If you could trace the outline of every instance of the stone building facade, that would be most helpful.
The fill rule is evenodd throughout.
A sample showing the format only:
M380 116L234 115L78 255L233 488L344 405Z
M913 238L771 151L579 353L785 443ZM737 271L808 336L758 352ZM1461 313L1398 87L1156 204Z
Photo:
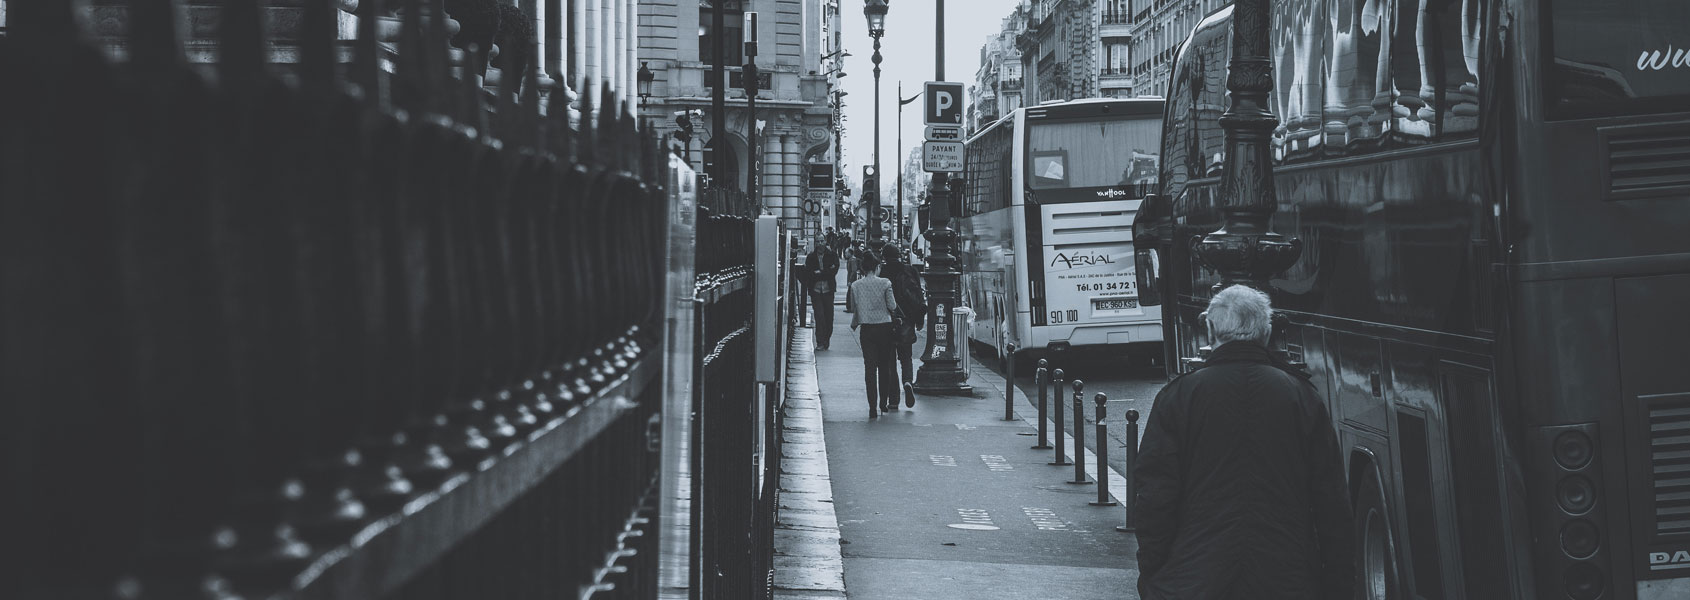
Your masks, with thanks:
M638 60L656 75L651 94L639 113L659 134L668 135L679 130L674 113L689 110L702 111L703 119L695 119L694 138L685 151L693 168L707 173L706 165L720 162L736 176L714 184L747 191L748 127L750 120L746 96L739 84L744 58L741 43L745 37L743 14L758 12L758 65L763 83L754 108L762 129L756 136L760 166L759 195L769 213L780 215L790 228L805 223L806 170L810 163L833 163L834 112L830 104L830 74L823 67L824 57L836 50L837 40L825 34L825 26L838 11L838 0L642 0L638 6ZM726 133L712 132L712 10L717 2L725 12L726 57Z
M1129 29L1130 39L1131 75L1133 94L1141 96L1166 96L1172 63L1180 46L1204 17L1230 4L1230 0L1129 0L1131 13Z
M1101 0L1097 2L1099 49L1099 85L1100 95L1106 97L1132 97L1134 90L1131 68L1132 16L1130 9L1130 0Z
M989 36L981 48L980 65L969 95L972 100L969 108L967 128L969 132L977 131L1022 106L1023 91L1025 84L1023 69L1016 43L1017 38L1026 28L1028 12L1023 7L1019 7L1003 19L999 31Z
M1063 101L1100 96L1098 52L1100 44L1097 0L1028 0L1022 4L1027 13L1027 28L1017 37L1016 44L1026 81L1023 97L1025 104L1030 106L1049 101Z

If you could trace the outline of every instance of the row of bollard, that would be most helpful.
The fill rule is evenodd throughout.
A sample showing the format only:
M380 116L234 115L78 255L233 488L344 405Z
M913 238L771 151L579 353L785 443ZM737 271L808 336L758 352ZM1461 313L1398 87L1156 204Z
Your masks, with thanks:
M1068 460L1062 439L1066 436L1062 395L1065 372L1059 368L1051 370L1047 359L1040 359L1034 376L1038 394L1037 411L1037 443L1031 449L1055 451L1051 466L1074 466L1074 477L1069 484L1091 484L1085 473L1083 420L1079 419L1084 407L1084 381L1077 379L1072 381L1072 409L1076 419L1072 445L1073 461ZM1116 527L1119 532L1134 532L1136 528L1134 516L1135 492L1131 475L1136 466L1138 447L1139 411L1128 409L1124 415L1127 431L1125 442L1125 462L1126 492L1119 503L1109 497L1108 441L1106 395L1100 392L1094 394L1097 480L1097 500L1088 503L1093 506L1108 507L1120 505L1126 507L1124 524ZM1006 407L1006 420L1012 419L1015 363L1012 343L1007 366ZM1051 404L1048 386L1055 389L1054 415L1056 443L1052 444L1047 425L1047 407Z

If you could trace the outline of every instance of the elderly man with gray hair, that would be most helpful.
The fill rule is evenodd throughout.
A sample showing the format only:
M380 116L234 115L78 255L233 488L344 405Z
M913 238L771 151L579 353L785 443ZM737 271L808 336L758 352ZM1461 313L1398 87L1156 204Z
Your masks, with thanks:
M1355 576L1353 519L1338 444L1328 411L1307 373L1277 359L1266 347L1272 330L1270 297L1246 286L1234 285L1214 295L1204 316L1215 347L1202 368L1173 380L1156 396L1133 475L1136 498L1140 596L1146 600L1289 599L1342 599L1354 595Z

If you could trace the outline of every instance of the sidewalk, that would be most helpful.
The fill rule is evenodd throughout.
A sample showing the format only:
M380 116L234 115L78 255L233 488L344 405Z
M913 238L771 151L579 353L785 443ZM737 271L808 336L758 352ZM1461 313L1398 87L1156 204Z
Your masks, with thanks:
M979 367L969 377L975 397L919 396L916 406L869 419L862 375L861 350L843 307L836 308L831 350L813 354L822 418L818 428L825 443L826 472L819 476L830 481L830 520L836 520L842 557L844 596L862 600L1022 599L1030 597L1136 599L1135 537L1115 530L1125 517L1122 507L1095 507L1096 484L1070 484L1072 466L1050 466L1051 451L1030 449L1035 442L1031 420L1003 421L1002 379ZM821 456L819 449L807 449L789 436L786 455ZM785 595L791 598L840 597L838 590L817 590L815 595ZM1125 482L1111 472L1112 495L1119 496ZM1032 412L1024 398L1017 397L1017 414ZM783 480L782 522L786 521L788 492ZM822 539L831 537L825 532L808 532ZM829 579L811 572L808 579Z

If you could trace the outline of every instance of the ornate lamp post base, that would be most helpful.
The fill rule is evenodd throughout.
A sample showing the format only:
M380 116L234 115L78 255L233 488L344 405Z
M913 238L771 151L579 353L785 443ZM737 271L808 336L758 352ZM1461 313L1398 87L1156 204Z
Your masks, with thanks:
M951 309L956 305L956 291L960 282L960 273L953 271L928 271L923 273L924 282L930 293L930 313L927 319L927 342L921 356L922 364L918 370L913 386L917 392L933 395L969 395L973 389L967 384L968 373L961 368L960 353L969 351L965 343L959 347L952 343L954 332L959 332L967 323L952 323Z
M960 301L960 273L956 269L956 250L957 233L949 228L950 215L948 199L941 193L934 193L933 198L934 225L923 234L930 243L931 253L928 259L928 269L922 273L928 296L930 311L926 329L927 341L913 387L920 393L935 395L970 395L973 389L967 384L968 374L961 366L960 353L968 352L965 332L961 330L967 323L953 323L951 311ZM953 179L948 182L950 195L960 195L962 180ZM964 339L961 344L953 344L954 338Z

